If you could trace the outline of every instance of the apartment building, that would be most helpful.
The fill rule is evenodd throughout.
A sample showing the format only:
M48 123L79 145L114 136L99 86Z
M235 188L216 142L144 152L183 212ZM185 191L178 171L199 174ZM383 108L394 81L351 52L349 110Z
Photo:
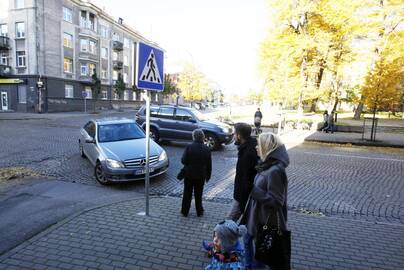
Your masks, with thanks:
M111 108L117 106L133 106L141 101L141 92L134 91L136 59L136 43L143 42L156 45L125 24L122 19L115 20L103 10L88 1L80 0L2 0L0 15L0 85L1 105L0 110L5 111L38 112L73 111L81 111L84 107L84 99L90 108L96 99L91 87L92 83L92 76L95 71L101 82L101 92L96 101L96 106L100 108ZM127 89L119 97L114 86L118 76L122 77ZM158 101L158 96L154 95L154 101Z

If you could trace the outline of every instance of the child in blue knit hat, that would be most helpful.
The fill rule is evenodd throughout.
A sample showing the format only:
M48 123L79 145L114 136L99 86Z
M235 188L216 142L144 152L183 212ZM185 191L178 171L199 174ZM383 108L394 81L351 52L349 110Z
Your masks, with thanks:
M209 243L205 240L203 243L203 247L208 251L208 255L212 257L210 264L204 270L245 270L244 261L244 249L239 240L239 238L245 234L247 230L245 226L238 226L234 221L230 220L226 220L216 225L214 229L214 234L213 243Z

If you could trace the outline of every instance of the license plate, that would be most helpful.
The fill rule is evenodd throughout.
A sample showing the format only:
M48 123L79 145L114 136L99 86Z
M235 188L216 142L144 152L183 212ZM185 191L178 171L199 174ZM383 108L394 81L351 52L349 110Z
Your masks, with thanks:
M146 169L144 169L146 168L135 171L135 174L138 175L146 174ZM150 167L152 168L149 168L149 172L151 173L154 172L154 168Z

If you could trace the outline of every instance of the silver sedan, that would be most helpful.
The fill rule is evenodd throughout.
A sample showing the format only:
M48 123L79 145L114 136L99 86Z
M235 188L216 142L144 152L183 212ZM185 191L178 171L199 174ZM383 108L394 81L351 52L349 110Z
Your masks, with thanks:
M145 134L142 128L139 127L135 120L125 119L116 120L114 119L91 120L80 130L79 149L82 157L87 157L94 167L94 173L96 180L102 184L106 184L110 182L116 182L137 180L141 180L145 178L146 168L146 154L145 147L146 143ZM165 150L152 140L150 140L150 176L152 177L163 174L167 171L169 165L169 161Z

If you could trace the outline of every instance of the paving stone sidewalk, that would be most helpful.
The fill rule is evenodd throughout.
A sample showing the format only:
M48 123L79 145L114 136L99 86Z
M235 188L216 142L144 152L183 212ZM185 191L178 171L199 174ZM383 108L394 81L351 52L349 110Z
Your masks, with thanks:
M180 199L169 197L152 197L151 202L151 217L138 216L137 213L144 210L144 199L139 199L127 201L89 210L56 225L0 257L0 269L149 269L201 269L210 262L204 255L201 245L202 239L211 239L213 226L223 218L231 205L218 203L205 202L205 217L197 218L193 208L188 219L179 215ZM320 217L290 212L289 221L293 233L292 248L293 269L404 269L404 225L379 224L328 217Z
M362 134L360 133L336 132L332 133L319 132L315 132L307 137L305 140L307 142L335 143L340 144L349 144L363 146L368 146L391 147L404 148L404 133L394 133L378 132L376 135L376 141L362 140Z

